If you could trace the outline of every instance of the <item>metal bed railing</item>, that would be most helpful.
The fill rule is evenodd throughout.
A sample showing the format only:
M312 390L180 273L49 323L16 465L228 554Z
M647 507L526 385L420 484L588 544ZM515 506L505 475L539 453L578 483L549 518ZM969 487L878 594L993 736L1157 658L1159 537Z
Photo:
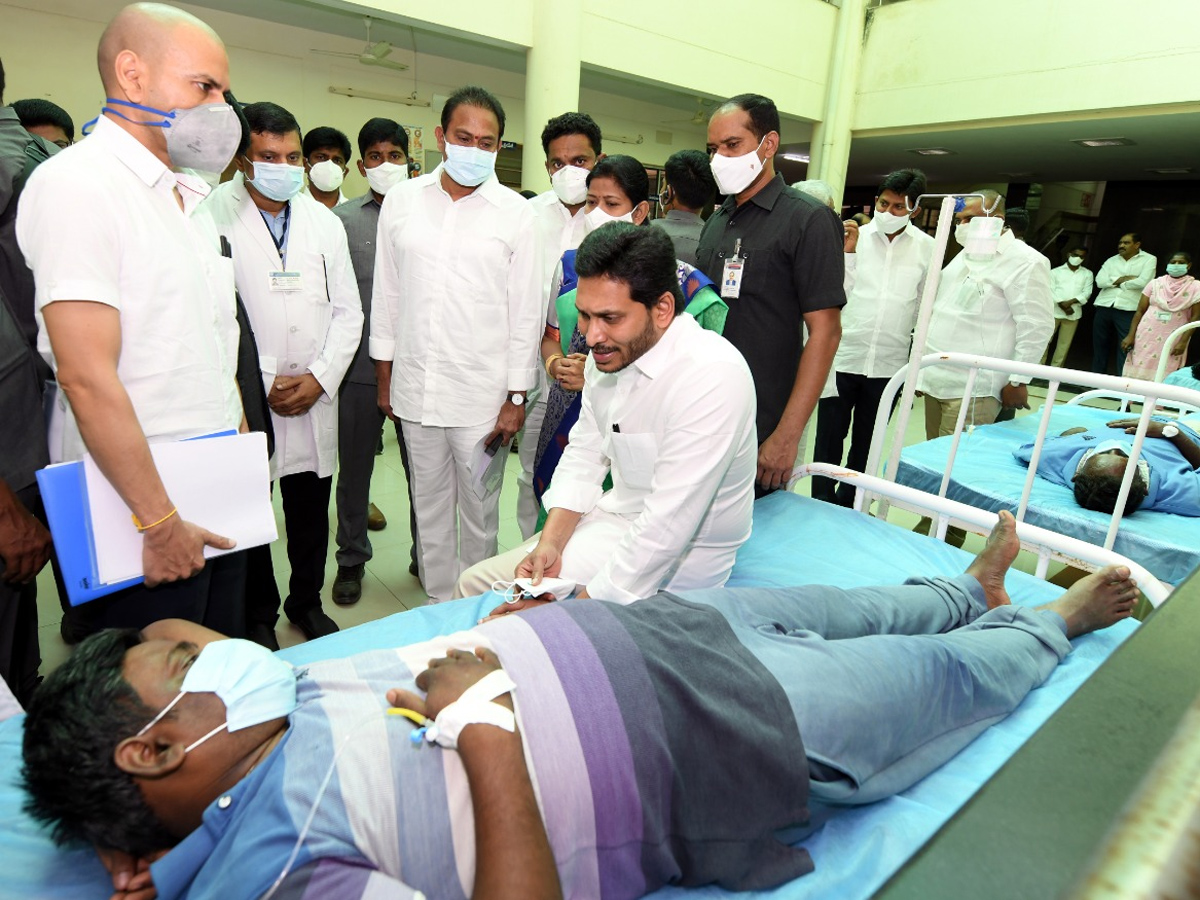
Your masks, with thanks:
M866 495L885 498L893 505L937 517L947 523L985 533L995 526L999 515L942 496L938 496L885 479L826 463L810 463L797 467L794 476L822 476L853 484L858 488L857 496L860 500ZM1017 526L1017 535L1023 547L1038 556L1036 577L1045 579L1050 558L1055 558L1080 568L1092 570L1111 565L1121 565L1129 568L1141 591L1154 606L1160 605L1169 595L1171 587L1161 582L1141 565L1112 550L1020 521Z
M1019 523L1024 521L1058 389L1063 383L1093 388L1092 396L1141 401L1142 406L1132 444L1132 459L1139 460L1151 415L1162 415L1164 408L1186 413L1200 411L1200 391L1184 387L1107 375L966 354L927 354L918 361L918 369L934 366L951 366L967 370L963 399L938 492L939 497L945 498L960 444L977 374L981 370L996 371L1028 378L1039 378L1048 381L1047 401L1042 408L1034 448L1015 515ZM894 398L899 390L916 382L911 376L911 363L900 370L888 383L881 398L865 472L894 482L899 465L910 408L901 407L897 414L898 422L892 437L886 467L883 462L883 448L887 439L887 425ZM1113 547L1137 466L1128 464L1103 546L1108 551ZM866 509L872 499L871 492L856 492L855 509ZM945 516L937 516L936 536L943 539L949 523ZM881 497L879 514L886 516L888 500Z

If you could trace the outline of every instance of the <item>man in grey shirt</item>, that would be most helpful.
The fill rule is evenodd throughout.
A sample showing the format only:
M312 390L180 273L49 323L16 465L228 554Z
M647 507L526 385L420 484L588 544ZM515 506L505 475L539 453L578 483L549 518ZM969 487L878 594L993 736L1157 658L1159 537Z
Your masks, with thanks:
M700 213L713 204L716 194L716 187L707 155L700 150L681 150L671 155L664 167L666 186L659 199L665 217L652 220L652 224L663 229L671 239L678 259L691 265L696 266L696 253L704 223Z
M365 564L374 555L368 533L369 493L375 455L385 417L378 405L375 369L367 351L379 211L388 187L408 177L408 135L396 121L373 117L358 133L359 169L371 187L366 194L332 208L345 227L364 314L362 341L339 391L339 471L336 489L337 527L336 535L338 572L332 588L332 599L341 606L359 601ZM416 527L410 495L410 529L413 539L410 549L410 573L416 574ZM396 429L405 474L408 479L408 458L400 427Z

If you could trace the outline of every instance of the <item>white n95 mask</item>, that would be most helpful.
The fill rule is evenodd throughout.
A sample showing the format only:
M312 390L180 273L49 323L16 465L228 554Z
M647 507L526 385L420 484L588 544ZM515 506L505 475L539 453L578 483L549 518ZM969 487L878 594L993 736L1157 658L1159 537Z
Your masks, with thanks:
M142 736L172 710L185 693L215 693L226 707L226 721L186 748L186 754L223 729L233 732L289 715L297 706L296 683L297 674L294 668L261 645L243 639L224 639L207 644L195 659L183 680L179 692L136 736Z
M596 208L585 214L585 231L589 233L611 222L627 222L632 223L633 219L633 210L620 216L613 216L597 206Z
M587 189L587 180L591 171L575 166L564 166L551 176L552 188L561 202L567 205L574 205L582 203L586 199Z
M1083 257L1075 256L1074 255L1069 257L1068 261L1072 267L1076 267L1080 266L1083 261Z
M408 164L401 165L385 161L379 165L366 169L366 178L372 191L383 196L396 184L408 179Z
M313 186L322 191L331 192L339 189L343 183L345 174L340 166L334 160L324 160L311 166L308 176Z
M740 193L751 184L763 168L763 164L757 155L765 139L765 135L754 150L740 156L732 157L714 153L710 161L710 166L719 191L722 195L735 195Z
M880 231L889 235L897 232L905 227L909 222L910 218L908 215L898 216L887 211L878 211L874 213L872 220Z

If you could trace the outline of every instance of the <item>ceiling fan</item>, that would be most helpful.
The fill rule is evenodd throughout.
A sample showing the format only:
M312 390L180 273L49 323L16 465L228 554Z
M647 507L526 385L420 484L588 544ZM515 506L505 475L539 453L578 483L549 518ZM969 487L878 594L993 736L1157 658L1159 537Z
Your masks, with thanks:
M715 101L707 101L701 97L696 97L697 109L693 116L688 119L665 120L661 124L667 125L680 124L687 124L695 126L705 126L712 109L715 105Z
M386 59L392 52L394 46L388 41L371 42L371 32L372 18L368 16L363 18L366 28L366 43L362 51L358 53L325 50L313 48L311 52L323 55L355 59L362 65L374 66L399 71L407 70L409 66L404 63Z

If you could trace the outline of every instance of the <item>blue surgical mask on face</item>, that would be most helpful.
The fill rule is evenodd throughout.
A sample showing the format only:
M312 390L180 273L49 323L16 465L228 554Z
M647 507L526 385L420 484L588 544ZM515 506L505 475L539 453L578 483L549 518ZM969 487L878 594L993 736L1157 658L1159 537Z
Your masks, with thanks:
M221 730L236 731L289 715L297 707L296 684L296 669L255 642L239 639L224 639L207 644L193 662L183 680L179 692L136 736L141 737L171 711L185 693L215 693L226 707L226 721L187 747L185 753L195 749Z
M446 172L453 181L465 187L475 187L487 180L494 172L496 160L496 153L486 151L477 147L458 145L447 142L445 146L446 150L444 165Z
M304 167L284 164L253 161L254 178L248 180L265 197L280 202L288 202L300 193L304 185Z
M1171 263L1166 266L1167 274L1176 278L1184 276L1188 270L1188 265L1181 263Z

